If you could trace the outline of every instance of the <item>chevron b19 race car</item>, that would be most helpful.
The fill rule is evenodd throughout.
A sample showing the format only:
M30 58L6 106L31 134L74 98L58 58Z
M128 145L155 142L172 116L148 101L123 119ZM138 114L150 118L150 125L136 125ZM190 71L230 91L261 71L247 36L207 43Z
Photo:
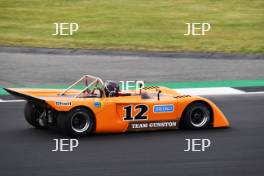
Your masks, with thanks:
M37 128L44 128L53 127L63 132L67 135L74 136L83 136L92 133L117 133L133 131L140 131L183 128L200 129L210 127L228 127L229 123L225 116L213 102L205 98L197 96L183 95L169 88L156 86L144 87L141 85L139 91L134 90L129 92L120 91L120 87L118 83L114 81L102 81L101 78L89 75L86 75L66 89L50 89L16 88L5 88L6 91L15 96L26 100L27 102L24 111L24 115L27 122L31 125ZM85 83L81 90L76 88L81 82Z

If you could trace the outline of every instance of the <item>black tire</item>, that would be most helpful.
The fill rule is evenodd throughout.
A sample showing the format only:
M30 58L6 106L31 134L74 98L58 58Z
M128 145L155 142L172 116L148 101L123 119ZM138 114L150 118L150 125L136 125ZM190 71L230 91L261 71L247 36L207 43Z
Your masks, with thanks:
M80 137L83 136L90 134L93 130L95 125L94 117L92 113L88 110L84 108L77 108L70 111L71 112L64 113L62 112L58 114L57 121L57 125L59 129L60 130L67 135Z
M41 114L42 109L38 106L31 102L27 102L24 109L24 116L26 121L31 125L37 128L46 128L43 126L41 126L37 120Z
M208 127L210 120L211 122L212 114L210 109L205 103L199 102L194 102L187 107L184 112L183 115L181 122L182 127L192 129L200 129Z

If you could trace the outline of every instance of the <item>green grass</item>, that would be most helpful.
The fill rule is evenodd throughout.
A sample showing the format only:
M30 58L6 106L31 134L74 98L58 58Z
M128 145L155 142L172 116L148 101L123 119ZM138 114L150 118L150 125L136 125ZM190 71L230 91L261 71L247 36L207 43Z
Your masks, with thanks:
M0 45L17 46L26 46L56 48L75 48L133 50L183 51L208 52L264 53L264 0L202 0L198 1L192 0L184 1L186 0L22 0L0 0ZM209 22L212 26L212 31L205 36L186 36L182 35L186 32L186 24L184 24L190 22ZM80 28L78 32L72 36L51 36L54 31L54 22L73 22L78 23Z

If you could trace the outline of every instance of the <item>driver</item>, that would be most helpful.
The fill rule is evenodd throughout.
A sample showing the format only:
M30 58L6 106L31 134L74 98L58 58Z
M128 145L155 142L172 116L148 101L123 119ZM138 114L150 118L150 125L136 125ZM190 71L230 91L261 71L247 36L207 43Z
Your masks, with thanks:
M104 85L105 93L107 97L113 97L118 96L119 88L119 84L117 82L110 80L106 80Z

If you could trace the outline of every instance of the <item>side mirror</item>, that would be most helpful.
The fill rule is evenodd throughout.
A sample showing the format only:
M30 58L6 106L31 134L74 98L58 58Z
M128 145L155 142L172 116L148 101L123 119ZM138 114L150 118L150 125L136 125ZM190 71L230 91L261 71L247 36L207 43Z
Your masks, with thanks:
M160 93L163 91L159 90L158 89L157 97L159 101L160 99Z
M139 92L140 90L139 94L142 94L142 90L143 84L141 83L139 83Z

